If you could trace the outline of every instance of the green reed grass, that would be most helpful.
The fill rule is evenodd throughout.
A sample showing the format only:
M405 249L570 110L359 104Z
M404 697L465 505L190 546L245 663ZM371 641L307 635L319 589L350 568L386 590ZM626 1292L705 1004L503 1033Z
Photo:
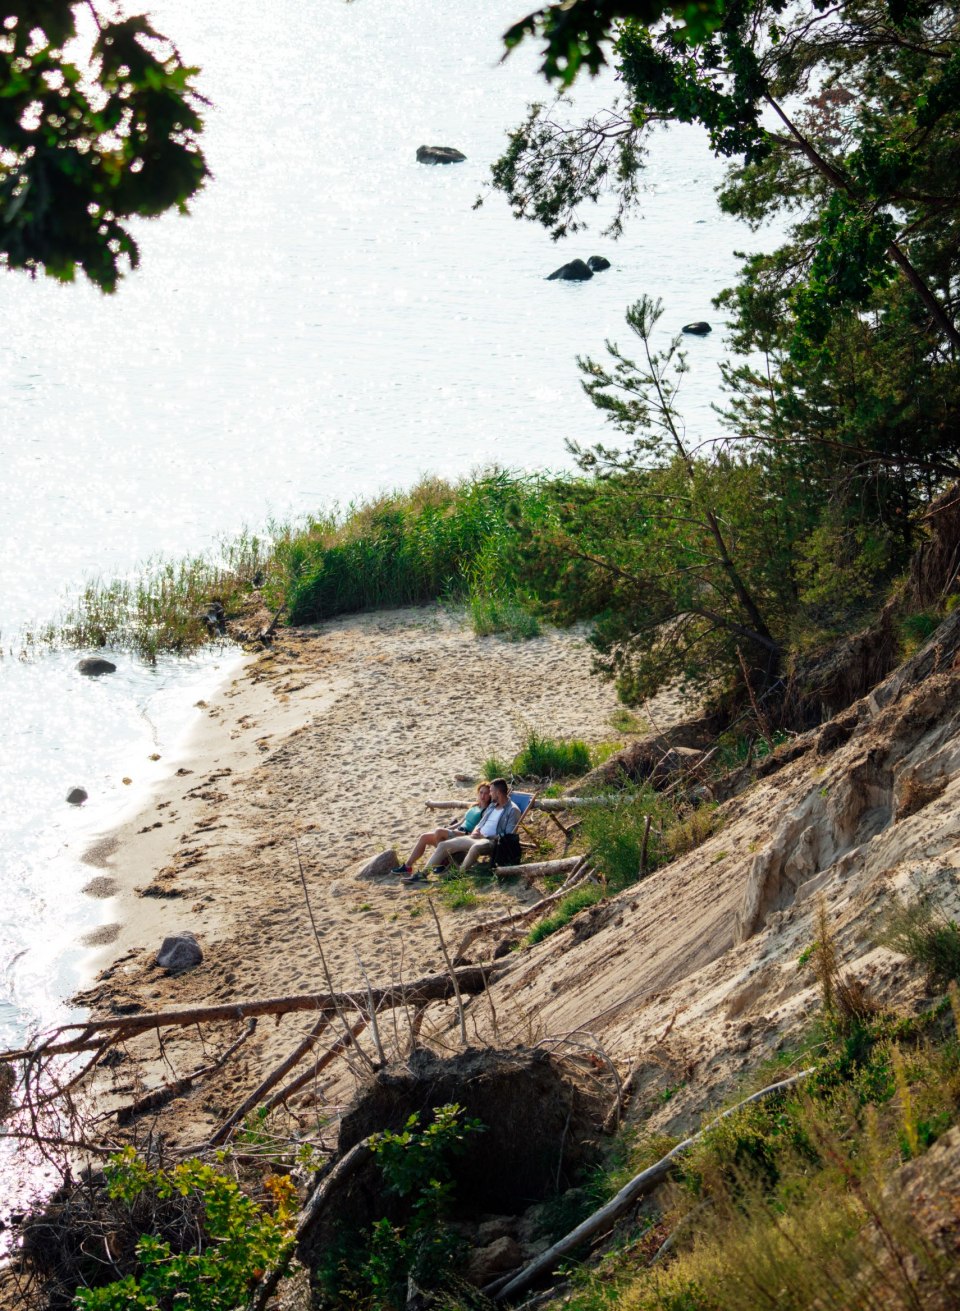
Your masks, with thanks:
M343 613L376 608L420 604L439 599L467 600L476 588L478 619L491 623L490 597L509 611L509 624L522 629L518 603L509 602L517 587L508 564L513 518L523 514L525 503L543 495L538 480L497 470L454 484L430 478L406 493L391 493L312 522L277 545L277 558L291 623L314 622ZM502 613L496 622L508 622Z
M57 619L30 633L31 646L132 650L148 661L155 659L160 652L187 654L208 642L213 634L205 618L212 603L218 602L228 616L238 610L253 588L263 584L271 567L272 545L270 539L244 532L234 539L221 542L212 553L176 560L156 556L141 564L130 577L110 580L98 578L88 581Z

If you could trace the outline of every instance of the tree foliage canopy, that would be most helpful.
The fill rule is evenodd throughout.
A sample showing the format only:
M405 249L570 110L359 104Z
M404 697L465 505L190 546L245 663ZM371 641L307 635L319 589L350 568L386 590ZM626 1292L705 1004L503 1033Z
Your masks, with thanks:
M114 291L124 268L138 265L139 251L129 220L156 216L172 208L183 211L208 174L199 144L204 100L195 88L196 69L185 65L175 47L142 16L108 18L93 0L0 0L0 266L45 273L64 281L74 280L78 268L103 291Z

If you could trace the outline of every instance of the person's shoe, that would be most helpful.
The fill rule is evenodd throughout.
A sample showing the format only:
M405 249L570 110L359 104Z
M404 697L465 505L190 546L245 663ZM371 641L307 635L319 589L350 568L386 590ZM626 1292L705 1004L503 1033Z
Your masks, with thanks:
M413 884L421 881L426 882L426 876L425 872L413 870L408 872L401 877L401 882L405 884Z
M389 872L394 875L409 875L412 871L411 866L407 864L402 864L394 868Z

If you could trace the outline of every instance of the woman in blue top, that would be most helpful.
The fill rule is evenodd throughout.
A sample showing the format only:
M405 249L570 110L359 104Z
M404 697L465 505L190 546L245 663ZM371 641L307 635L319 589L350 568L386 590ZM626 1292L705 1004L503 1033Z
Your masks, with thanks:
M424 853L428 846L435 847L452 837L470 834L491 802L491 791L489 782L484 780L477 787L477 803L469 809L458 824L449 829L442 828L420 835L407 862L395 868L392 872L399 875L408 875L412 873L415 863Z

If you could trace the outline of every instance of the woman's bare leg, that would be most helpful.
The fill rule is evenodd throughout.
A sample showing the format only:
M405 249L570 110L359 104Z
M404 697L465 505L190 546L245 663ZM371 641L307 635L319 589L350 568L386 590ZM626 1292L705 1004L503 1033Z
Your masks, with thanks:
M419 837L411 854L406 863L407 867L412 869L415 863L424 853L428 845L435 847L450 836L450 832L445 829L439 829L423 834Z

